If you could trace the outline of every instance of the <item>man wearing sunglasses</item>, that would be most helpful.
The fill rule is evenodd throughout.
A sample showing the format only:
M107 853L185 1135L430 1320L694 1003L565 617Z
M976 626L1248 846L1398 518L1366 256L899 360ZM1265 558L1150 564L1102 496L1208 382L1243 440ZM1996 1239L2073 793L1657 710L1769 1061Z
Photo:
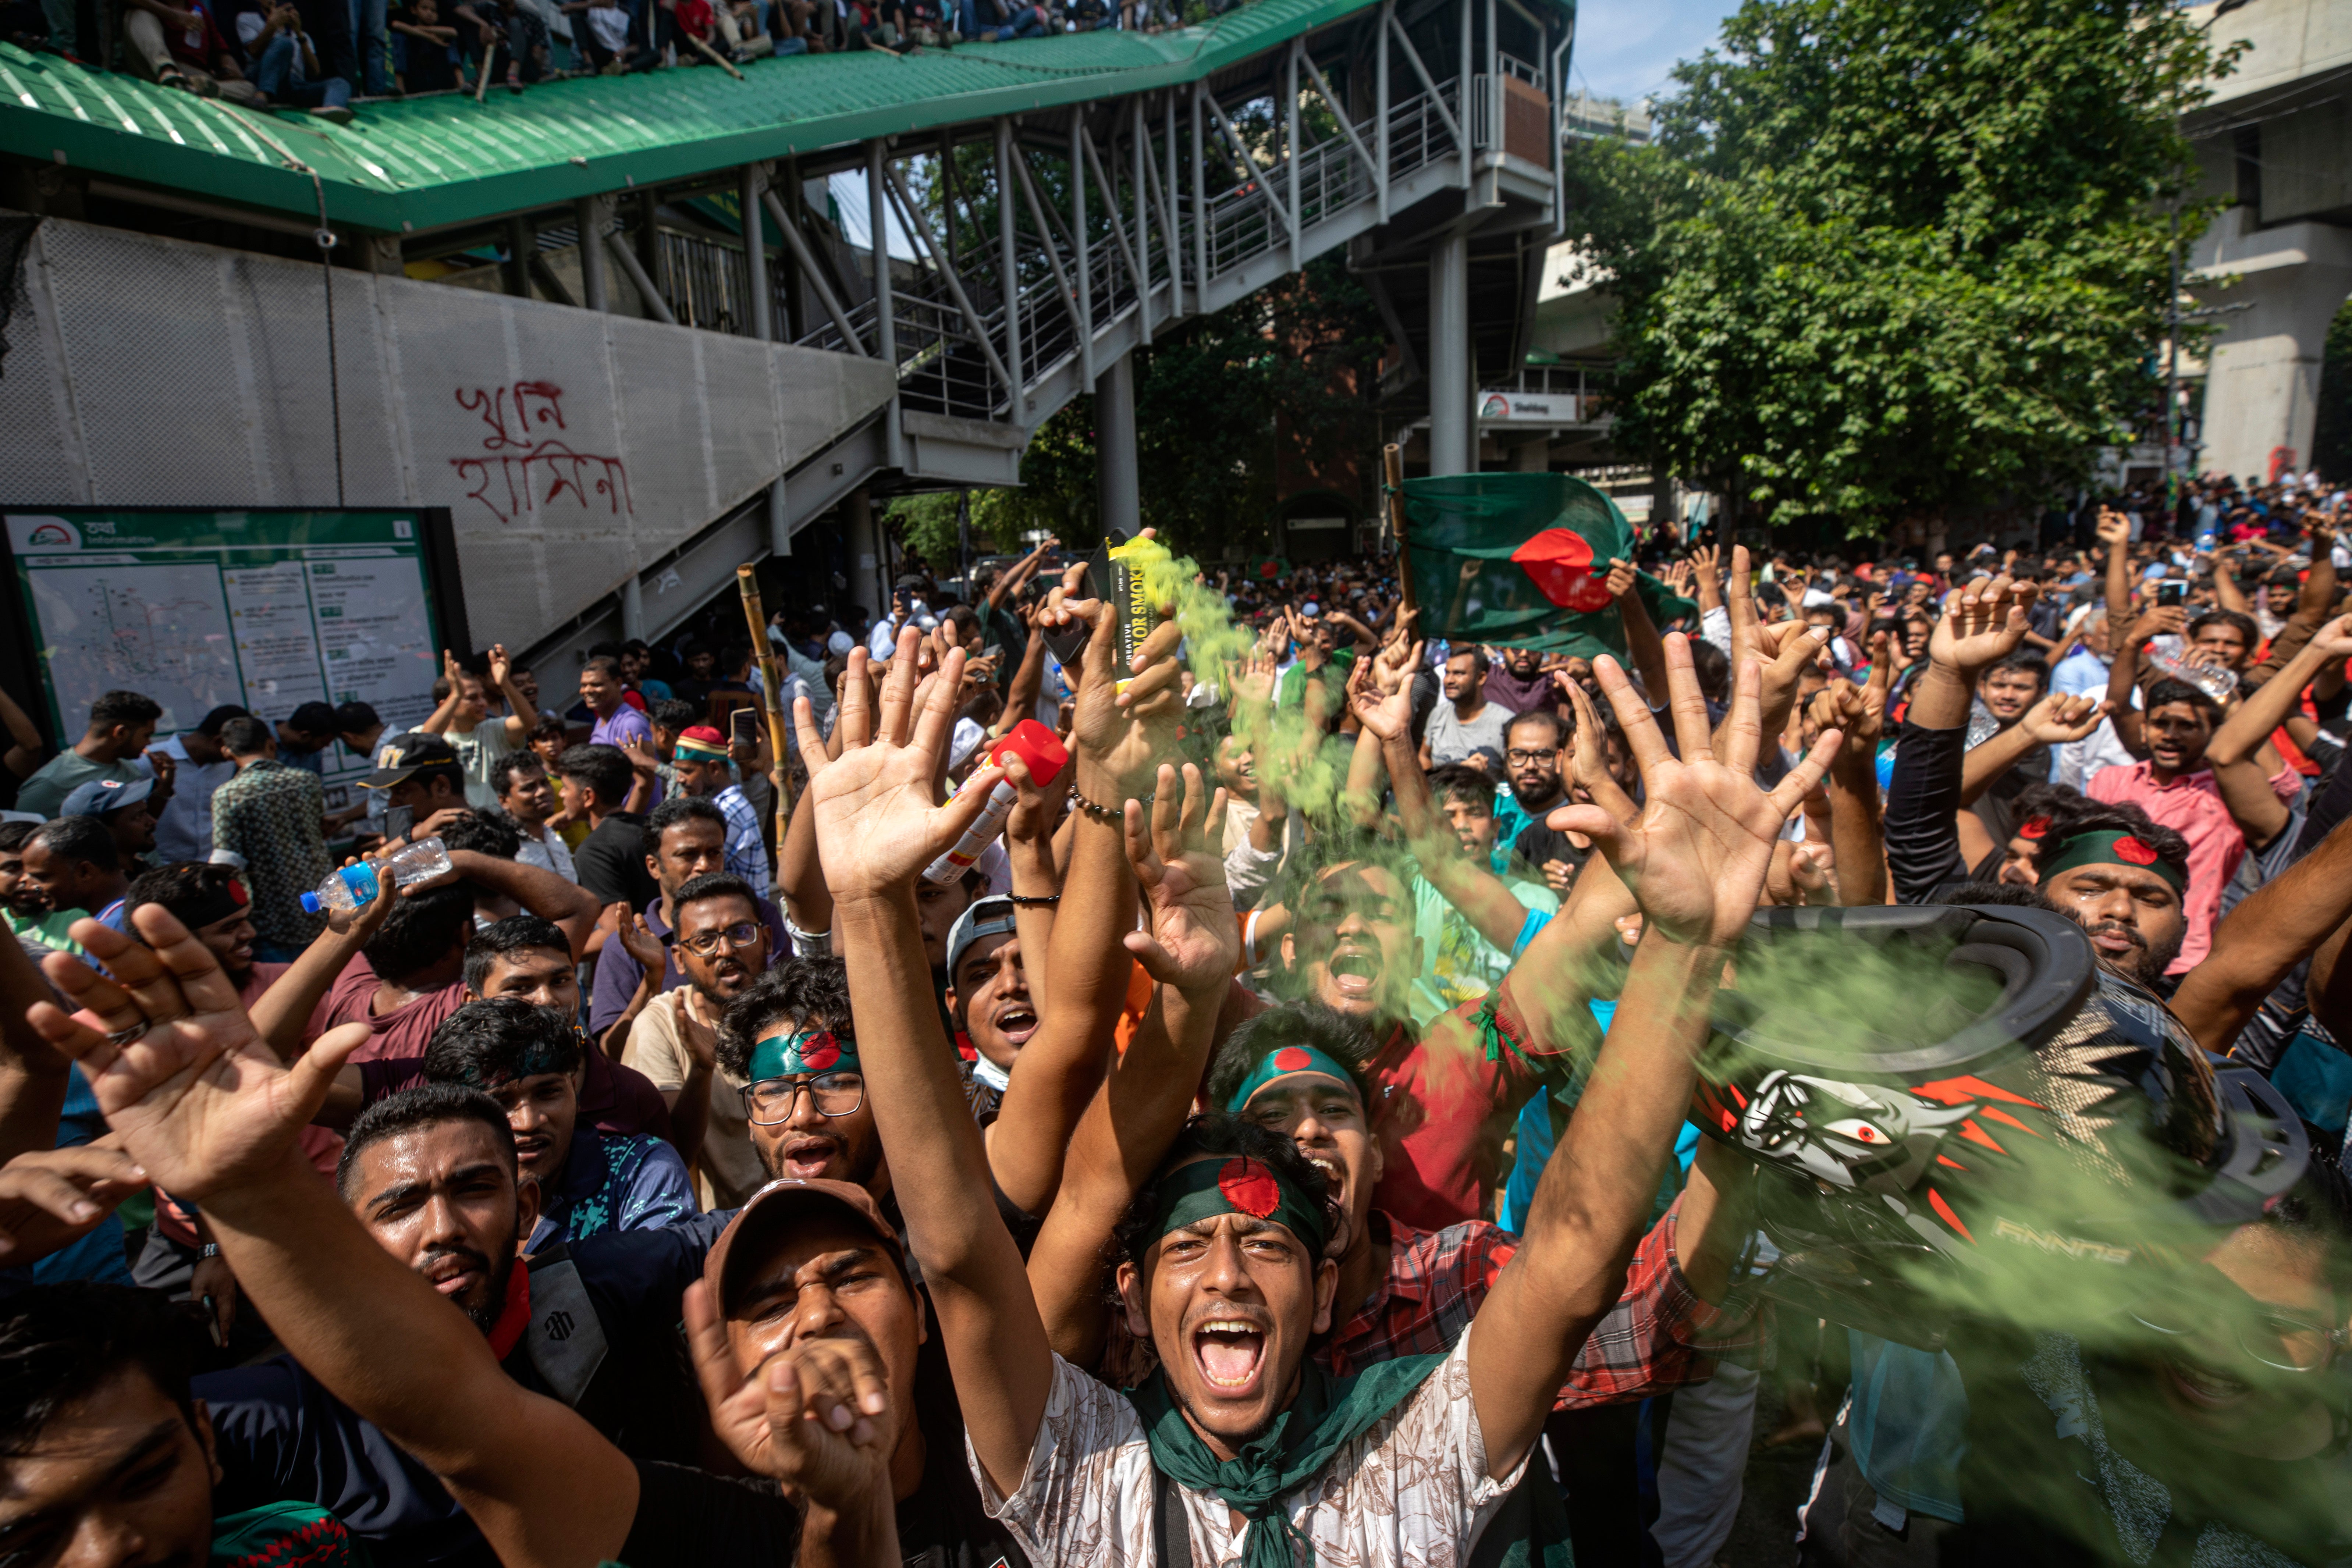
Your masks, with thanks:
M673 901L677 924L661 937L685 984L653 1000L630 1030L623 1060L651 1079L669 1105L675 1142L697 1175L698 1194L707 1210L740 1207L769 1177L752 1143L743 1076L720 1070L719 1058L719 1026L728 1008L766 972L773 955L751 886L730 873L700 875L681 888Z

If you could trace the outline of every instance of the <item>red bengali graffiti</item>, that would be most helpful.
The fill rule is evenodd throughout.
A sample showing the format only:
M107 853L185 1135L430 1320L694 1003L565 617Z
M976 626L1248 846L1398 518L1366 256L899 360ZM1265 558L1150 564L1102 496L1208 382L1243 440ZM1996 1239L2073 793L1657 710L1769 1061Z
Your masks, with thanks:
M545 510L569 499L584 510L593 510L600 500L608 515L634 514L625 463L619 457L580 452L537 427L567 428L561 405L562 388L546 381L522 381L508 385L454 389L458 406L479 416L488 432L481 443L485 455L448 458L462 481L472 484L466 499L480 502L501 523Z

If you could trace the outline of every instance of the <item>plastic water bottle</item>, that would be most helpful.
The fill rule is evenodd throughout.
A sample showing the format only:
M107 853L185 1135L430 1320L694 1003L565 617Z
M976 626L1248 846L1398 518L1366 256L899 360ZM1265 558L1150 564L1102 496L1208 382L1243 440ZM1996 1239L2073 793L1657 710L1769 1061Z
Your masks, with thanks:
M440 837L430 837L405 845L379 862L362 861L332 871L313 891L300 894L301 908L310 913L350 912L373 901L382 892L376 865L390 866L398 883L407 885L448 873L454 868Z
M2168 634L2152 638L2147 647L2148 660L2168 677L2195 686L2217 703L2225 702L2237 689L2238 679L2234 672L2220 667L2189 665L2183 661L2184 643L2179 635Z

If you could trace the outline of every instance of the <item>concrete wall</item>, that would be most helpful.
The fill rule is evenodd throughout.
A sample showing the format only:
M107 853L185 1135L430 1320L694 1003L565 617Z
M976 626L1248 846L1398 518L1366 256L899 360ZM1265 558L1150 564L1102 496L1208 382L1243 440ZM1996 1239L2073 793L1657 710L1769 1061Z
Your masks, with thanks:
M478 638L527 646L689 542L784 473L870 417L893 391L888 369L868 360L341 268L333 276L335 376L330 379L324 276L320 267L51 218L41 223L23 272L32 308L11 323L0 404L0 494L14 505L337 506L339 430L343 505L450 507L457 536L467 617Z
M2352 108L2346 100L2347 76L2352 76L2352 4L2345 0L2252 0L2213 24L2215 41L2250 43L2232 73L2210 84L2212 97L2183 122L2197 153L2200 195L2232 202L2189 252L2188 282L2219 331L2209 348L2199 469L2265 478L2276 461L2310 464L2318 379L2329 324L2352 290ZM2193 20L2211 17L2210 5L2189 8Z

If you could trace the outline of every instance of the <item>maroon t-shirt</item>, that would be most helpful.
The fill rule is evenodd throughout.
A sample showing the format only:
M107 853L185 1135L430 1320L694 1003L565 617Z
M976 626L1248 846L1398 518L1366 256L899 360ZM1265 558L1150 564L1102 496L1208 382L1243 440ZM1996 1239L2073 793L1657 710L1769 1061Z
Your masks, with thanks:
M353 1021L367 1021L374 1033L349 1059L360 1067L365 1105L424 1082L424 1056L434 1034L467 999L462 982L425 994L379 1017L369 1011L381 982L363 957L355 955L330 993L324 1008L328 1026ZM592 1046L587 1051L579 1112L602 1132L615 1135L646 1134L667 1140L672 1136L669 1113L664 1095L641 1072L612 1060Z

